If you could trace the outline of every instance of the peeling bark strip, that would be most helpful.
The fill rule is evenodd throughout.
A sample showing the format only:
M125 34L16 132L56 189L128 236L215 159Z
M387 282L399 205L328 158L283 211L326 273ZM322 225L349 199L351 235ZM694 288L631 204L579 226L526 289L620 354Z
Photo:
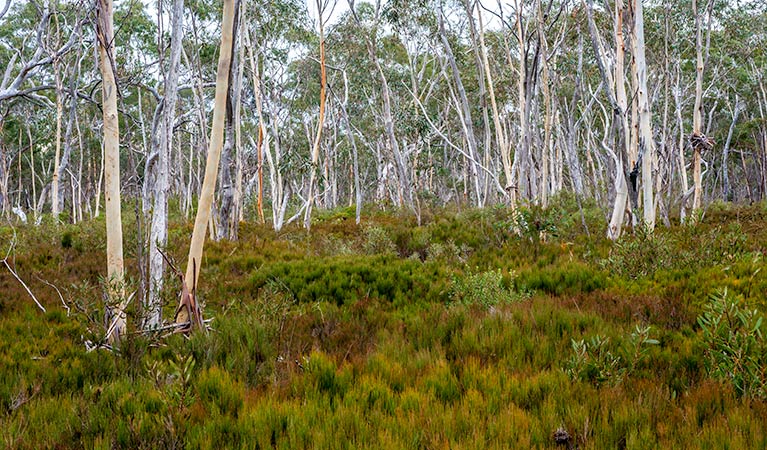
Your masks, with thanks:
M212 128L210 139L210 146L207 157L205 173L202 189L200 196L190 248L185 278L186 285L192 292L196 291L196 284L198 279L205 236L209 220L223 141L230 68L232 60L233 42L233 33L236 7L235 0L224 0L222 24L222 36L217 73L215 100ZM182 308L185 296L182 296L182 302L179 307L176 317L176 324L190 322L191 317L187 308Z
M126 325L125 307L129 301L125 294L123 254L123 241L121 219L120 191L119 146L119 125L117 103L118 90L116 82L113 30L113 0L97 0L97 19L96 29L99 51L99 64L103 80L102 88L104 148L105 206L107 241L108 298L111 304L115 305L112 322L107 332L106 338L111 344L117 341L124 332Z

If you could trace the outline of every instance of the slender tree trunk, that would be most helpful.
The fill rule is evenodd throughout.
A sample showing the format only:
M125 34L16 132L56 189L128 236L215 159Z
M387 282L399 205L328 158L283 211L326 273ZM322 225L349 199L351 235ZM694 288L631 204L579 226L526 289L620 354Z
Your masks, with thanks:
M722 157L722 167L723 189L723 199L726 201L732 201L733 195L731 189L728 166L730 145L737 121L742 108L742 105L737 95L736 96L735 104L733 110L731 123L723 150Z
M240 62L236 50L240 45L238 35L241 22L239 13L241 2L237 0L233 38L232 60L229 77L229 91L226 104L225 135L221 156L219 172L219 182L220 198L216 233L211 235L216 239L236 239L239 215L236 209L235 200L236 182L232 174L232 167L235 163L236 129L236 113L237 105L240 101L241 94L240 90L241 84L238 79Z
M444 25L444 15L440 7L439 16L439 33L445 50L445 54L451 69L452 76L460 102L460 106L461 116L463 120L462 128L468 148L470 168L470 177L475 180L476 186L476 199L478 208L483 206L481 194L483 190L479 183L479 170L477 167L477 162L479 157L471 112L471 107L463 83L460 72L450 45Z
M355 214L355 223L359 226L361 219L361 212L363 200L363 193L361 187L359 169L358 151L355 138L354 133L348 113L347 108L349 96L349 83L347 73L344 69L343 73L344 83L344 98L341 104L341 111L343 115L344 123L347 131L348 139L352 147L353 165L353 178L356 203Z
M702 104L704 65L703 55L702 32L702 23L701 12L698 7L698 0L693 0L693 12L695 16L696 38L696 71L695 94L695 102L693 114L693 137L701 136L702 132ZM693 220L697 220L701 206L702 189L701 168L701 152L703 148L699 145L693 145L693 179L694 189L692 207ZM693 142L700 142L697 139Z
M172 12L171 39L171 52L168 72L166 76L162 115L159 130L159 142L157 158L153 168L154 176L154 184L152 218L149 240L149 294L146 301L145 308L146 318L145 327L149 329L159 327L162 323L162 301L161 294L164 283L164 261L160 251L167 244L168 214L167 206L169 185L169 161L174 127L182 41L183 33L184 0L174 0Z
M232 238L237 239L239 228L239 224L244 221L243 164L242 131L241 125L242 113L242 93L244 70L244 47L240 36L240 43L238 47L236 85L235 90L237 94L234 113L235 127L235 168L234 197L233 201L235 210L232 216ZM241 18L239 22L238 30L242 30L239 35L247 34L247 23L246 18L247 6L247 2L242 2L240 8Z
M232 61L233 41L233 35L236 7L235 0L223 0L223 7L221 43L217 72L215 100L209 151L207 157L204 180L198 206L190 248L185 278L185 284L190 291L195 292L202 260L202 253L211 210L224 135L226 101L228 92L229 76ZM196 302L184 304L184 298L179 306L176 316L176 323L181 324L190 322L200 309Z
M113 0L97 0L97 31L100 69L102 76L102 100L104 145L105 205L107 240L107 254L108 294L110 302L115 306L112 322L107 332L107 339L115 343L125 331L126 323L125 308L127 304L124 282L123 244L120 197L119 142L119 125L117 103L118 91L115 75L115 53L113 27Z
M52 182L52 206L51 213L57 222L61 207L59 200L59 184L60 180L59 175L59 163L61 155L61 136L63 109L63 84L61 79L60 66L58 59L54 59L54 73L56 92L56 126L55 145L54 168Z
M645 57L645 47L643 13L643 0L634 0L634 34L633 38L634 50L634 66L638 83L637 88L637 106L639 121L638 146L642 161L642 184L644 215L644 224L651 232L654 228L656 216L653 198L653 175L655 156L655 149L651 126L651 113L647 80L647 67Z
M258 195L257 206L259 218L261 223L265 223L265 218L263 210L263 175L264 153L264 144L268 144L268 137L265 126L262 108L262 94L260 84L260 73L254 55L253 46L250 41L250 35L246 27L242 32L245 40L245 46L248 50L251 69L251 76L254 87L254 94L256 105L258 120L258 140L256 144L257 153L258 189ZM276 196L276 192L273 186L272 193L272 201L278 203L282 200Z
M519 58L518 77L517 84L520 134L517 149L515 153L515 163L518 173L514 174L516 178L517 186L513 187L515 194L513 197L516 201L516 195L520 195L524 196L524 191L520 189L525 173L528 148L528 120L527 97L526 80L528 71L527 68L527 61L525 31L523 25L523 0L516 0L516 31L518 46Z
M402 153L394 128L394 122L392 110L391 91L385 74L376 52L376 50L370 37L366 35L365 41L369 56L376 67L376 71L381 81L381 94L383 102L383 117L384 127L394 159L396 166L399 188L401 194L400 198L404 200L405 205L416 212L409 172L409 163L406 155ZM351 12L357 24L361 23L355 9L355 0L348 0Z
M320 75L320 92L319 107L317 131L313 143L311 157L311 170L307 195L304 220L304 227L309 231L311 227L311 216L314 200L315 192L314 185L316 181L320 151L320 147L325 116L327 82L325 60L324 9L322 0L317 0L316 4L319 16L319 53Z

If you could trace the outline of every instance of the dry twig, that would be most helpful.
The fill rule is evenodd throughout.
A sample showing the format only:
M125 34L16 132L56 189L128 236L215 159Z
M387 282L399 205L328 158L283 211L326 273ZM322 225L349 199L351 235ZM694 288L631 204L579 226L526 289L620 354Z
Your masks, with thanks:
M47 312L45 308L38 300L24 281L20 277L8 261L11 256L16 243L16 233L13 229L13 236L10 242L10 244L5 256L0 262L2 262L11 274L23 287L38 307L38 308L44 312Z

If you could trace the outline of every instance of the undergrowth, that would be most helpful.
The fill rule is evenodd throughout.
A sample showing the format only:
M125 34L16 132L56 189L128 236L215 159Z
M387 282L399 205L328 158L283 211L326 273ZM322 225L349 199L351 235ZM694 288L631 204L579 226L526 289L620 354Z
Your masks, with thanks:
M348 212L319 214L310 234L293 225L278 233L258 225L242 223L238 242L212 242L206 247L198 294L212 323L212 332L154 340L137 333L135 319L141 317L139 301L129 307L133 325L118 351L86 351L85 343L103 329L103 219L72 226L50 224L15 229L20 239L11 263L48 310L42 314L16 280L0 268L0 440L2 448L555 448L554 433L565 431L576 448L764 448L767 443L767 406L765 402L765 347L762 318L766 310L763 247L767 237L764 206L709 210L702 224L630 233L615 244L595 235L605 227L602 212L588 204L580 210L573 198L561 197L552 208L523 207L515 214L506 209L424 211L422 224L401 213L370 212L357 227ZM167 251L177 261L182 261L190 224L173 224ZM141 285L135 261L138 249L126 245L132 290ZM170 278L164 297L166 317L172 317L178 286ZM0 242L13 231L0 226ZM128 222L126 236L135 236L135 227Z

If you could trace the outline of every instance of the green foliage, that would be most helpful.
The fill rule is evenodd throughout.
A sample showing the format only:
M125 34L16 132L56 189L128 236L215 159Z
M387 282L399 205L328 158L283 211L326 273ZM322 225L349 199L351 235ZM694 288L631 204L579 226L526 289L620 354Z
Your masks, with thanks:
M527 294L515 292L504 284L504 276L500 269L499 270L474 273L470 273L461 277L453 275L449 295L452 302L464 305L476 305L487 309L502 304L523 300L529 297ZM509 274L509 280L513 280L516 276L513 272Z
M375 226L368 226L363 231L364 236L363 245L363 249L365 253L370 255L385 254L393 254L397 251L394 243L387 233L383 228Z
M572 354L565 364L565 371L571 379L591 382L598 385L604 383L614 386L620 384L626 376L633 372L648 356L647 345L658 345L659 341L649 338L650 326L642 327L637 325L628 340L627 347L621 351L615 348L609 337L596 335L587 340L571 340Z
M261 289L270 282L277 281L291 297L302 303L321 301L333 302L339 305L352 303L363 298L380 298L399 304L407 303L407 298L416 298L429 301L438 301L443 298L444 286L447 276L445 268L435 264L401 259L391 256L340 256L274 264L269 267L254 274L251 280L254 289Z
M737 216L737 211L714 212L697 228L677 227L661 233L669 248L715 258L695 262L695 270L658 264L651 275L639 278L597 263L608 257L611 244L601 237L588 240L576 234L582 228L578 211L565 203L556 235L537 240L493 227L509 214L505 209L427 212L422 227L398 215L377 212L358 228L343 210L317 219L311 236L290 226L279 235L263 226L242 224L239 242L210 242L198 292L214 330L186 337L170 335L161 346L152 346L149 339L131 334L118 353L85 350L83 339L94 340L103 327L104 307L99 277L103 264L103 222L86 222L79 228L50 224L20 229L16 266L49 311L45 315L36 310L19 284L0 269L0 437L5 448L414 448L546 448L552 446L552 433L562 426L579 448L760 448L767 437L763 403L755 376L764 357L761 325L749 309L764 311L761 247L764 238L761 214ZM718 285L745 296L738 309L701 307L698 297ZM189 227L173 225L167 250L180 260ZM68 315L54 289L36 282L35 274L57 285L71 311ZM382 243L385 255L365 247L367 241ZM714 244L706 253L693 247L702 243ZM71 236L71 247L61 246L65 232ZM723 243L710 241L719 232ZM178 292L170 283L169 298Z
M520 273L519 284L530 290L536 290L557 295L574 295L580 293L588 293L603 289L608 286L608 279L605 272L594 268L586 264L577 262L554 265L550 267L536 268Z
M243 406L244 400L243 389L238 383L231 379L229 373L215 366L200 373L196 380L195 387L196 393L202 402L210 406L215 414L228 415L236 418Z
M762 333L763 316L756 310L745 307L740 298L729 295L726 289L712 295L698 319L706 346L707 370L714 379L731 383L738 395L763 399L767 398L767 344Z
M652 277L663 271L676 271L730 263L742 258L749 249L748 237L743 231L741 226L736 222L724 227L705 228L700 226L683 226L673 234L661 229L651 232L641 226L635 235L624 236L611 251L609 257L599 262L603 267L614 273L633 279Z

